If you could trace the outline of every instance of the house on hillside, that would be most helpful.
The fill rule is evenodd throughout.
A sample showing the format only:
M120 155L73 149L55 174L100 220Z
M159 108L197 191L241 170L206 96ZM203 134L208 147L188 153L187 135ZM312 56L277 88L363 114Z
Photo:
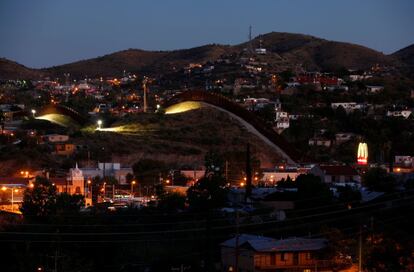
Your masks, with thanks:
M349 132L344 132L340 133L336 133L335 136L335 143L337 144L341 144L352 140L357 136L353 133Z
M56 134L47 134L42 136L42 140L46 142L54 143L59 142L67 142L69 140L69 136L68 135Z
M367 92L374 94L376 94L382 91L385 88L382 86L366 86Z
M402 118L406 119L412 115L412 110L404 110L398 111L398 110L396 111L387 111L386 115L389 117L404 117Z
M236 251L238 254L238 271L248 272L265 271L315 271L315 266L320 271L331 271L335 265L334 261L321 258L324 254L327 248L327 239L291 238L279 240L267 237L243 234L237 238L233 238L226 241L221 244L221 253L222 271L236 271Z
M308 140L308 145L311 146L321 146L329 148L332 144L332 140L322 137L314 137Z

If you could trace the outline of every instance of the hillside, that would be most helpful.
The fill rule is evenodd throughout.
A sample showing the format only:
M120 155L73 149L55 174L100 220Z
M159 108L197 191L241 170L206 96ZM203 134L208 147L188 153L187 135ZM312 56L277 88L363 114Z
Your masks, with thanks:
M32 69L22 65L10 60L4 58L0 58L0 79L32 79L39 78L45 75L46 73L42 71L34 69Z
M69 73L75 77L80 77L86 75L93 77L98 76L106 76L121 75L124 70L134 73L144 72L148 74L163 73L172 71L176 68L180 68L190 63L197 62L203 63L211 60L213 61L223 54L227 52L230 47L219 45L207 45L199 47L172 51L147 51L136 49L130 49L95 58L53 67L51 67L44 70L58 77L64 73Z
M406 47L397 51L391 55L407 65L411 67L414 67L414 44L411 45Z
M152 159L162 161L169 165L194 167L204 165L204 156L206 152L213 150L224 154L229 163L230 169L244 169L244 162L240 163L240 157L244 158L246 144L250 143L254 157L260 160L263 167L271 167L281 160L278 154L258 137L250 132L236 120L225 113L211 108L203 108L198 110L188 111L183 113L160 116L153 114L143 114L128 116L111 124L110 128L106 127L107 131L95 132L95 125L82 129L82 133L77 133L70 138L76 145L87 146L92 160L105 160L119 162L125 165L131 165L142 159ZM47 165L59 168L69 162L67 158L54 156L45 151L45 145L34 147L30 146L18 150L16 146L3 151L0 155L0 176L12 174L9 169L24 168L41 168ZM87 154L79 153L73 161L69 161L73 165L76 161L81 165L87 165Z
M262 46L271 52L277 54L286 61L294 65L301 65L308 70L330 70L343 67L353 69L365 69L370 67L375 64L389 65L394 63L392 58L379 52L363 46L341 42L331 41L307 35L287 33L272 32L267 34L256 37L253 41L254 46L258 47L261 41ZM241 45L246 47L246 44Z
M2 59L0 63L0 78L35 78L41 75L50 75L54 77L62 77L63 73L69 73L74 77L120 76L124 70L134 73L143 73L153 75L167 73L181 68L190 63L203 63L215 60L221 56L235 53L240 54L249 46L248 42L237 45L207 45L193 48L170 51L148 51L136 49L130 49L94 58L38 70L25 67L14 62ZM331 70L343 67L353 69L366 69L375 64L401 66L405 63L412 65L414 47L412 46L403 49L391 55L385 55L377 51L363 46L342 42L331 41L308 35L276 32L272 32L267 34L261 35L252 40L252 47L257 48L260 44L269 51L265 59L271 66L285 69L301 66L308 70Z

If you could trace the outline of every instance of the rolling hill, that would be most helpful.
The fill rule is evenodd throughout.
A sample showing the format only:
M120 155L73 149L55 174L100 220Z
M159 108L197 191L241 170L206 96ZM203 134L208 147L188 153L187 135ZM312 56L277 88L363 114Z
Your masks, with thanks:
M414 68L414 44L411 45L406 47L397 51L391 55L407 65L413 68Z
M256 37L253 41L256 47L261 43L263 47L272 53L276 53L282 58L295 65L301 65L308 70L330 70L343 67L353 69L365 69L370 67L374 64L390 65L396 63L391 57L369 48L362 46L349 43L331 41L308 35L274 32Z
M48 75L55 77L62 77L64 73L69 73L74 77L116 76L121 75L124 70L135 73L159 74L173 71L191 63L203 63L215 60L223 55L234 54L240 54L250 45L245 43L231 46L212 44L193 48L170 51L148 51L136 49L130 49L94 58L42 69L31 69L8 60L2 59L0 63L0 79L25 77L32 78ZM273 66L294 67L299 65L309 70L331 70L343 67L353 69L366 69L375 64L385 65L400 66L412 65L414 46L407 47L391 55L387 55L366 47L350 43L331 41L308 35L276 32L272 32L257 37L251 41L251 46L255 48L261 45L268 50L268 57L266 61Z
M47 74L43 71L29 68L25 66L10 60L4 58L0 58L0 79L33 79L41 77L46 75Z

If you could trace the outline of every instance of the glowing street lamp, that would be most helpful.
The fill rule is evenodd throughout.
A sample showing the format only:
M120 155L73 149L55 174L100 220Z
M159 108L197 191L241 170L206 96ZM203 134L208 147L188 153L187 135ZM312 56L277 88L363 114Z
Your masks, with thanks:
M92 181L89 179L87 180L88 198L90 196L91 199L92 197L92 190L91 185Z
M97 122L98 128L98 130L100 130L102 126L103 123L102 120L98 120Z
M31 112L33 116L34 117L35 117L36 111L35 109L32 109Z
M134 181L131 182L131 194L130 192L131 195L131 199L133 196L133 188L136 183L135 179Z

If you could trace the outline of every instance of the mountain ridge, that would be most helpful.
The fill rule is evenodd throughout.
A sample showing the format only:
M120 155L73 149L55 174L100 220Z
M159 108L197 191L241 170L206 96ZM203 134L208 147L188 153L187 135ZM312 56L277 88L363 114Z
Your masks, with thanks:
M343 42L333 41L316 37L311 35L281 32L271 32L256 36L250 43L246 42L234 45L210 44L190 48L164 51L151 51L140 49L127 49L92 58L40 69L34 69L3 58L0 62L0 78L6 79L21 78L33 79L41 76L62 77L64 73L69 73L76 78L84 77L113 76L121 75L124 70L135 73L166 73L178 70L191 63L201 63L212 62L224 55L235 54L242 54L245 48L250 47L256 48L261 46L267 49L269 56L273 57L270 64L276 66L281 64L293 66L300 65L309 70L333 70L338 68L359 69L366 69L376 64L384 65L405 66L414 64L414 44L391 54L386 55L373 49L361 45Z

